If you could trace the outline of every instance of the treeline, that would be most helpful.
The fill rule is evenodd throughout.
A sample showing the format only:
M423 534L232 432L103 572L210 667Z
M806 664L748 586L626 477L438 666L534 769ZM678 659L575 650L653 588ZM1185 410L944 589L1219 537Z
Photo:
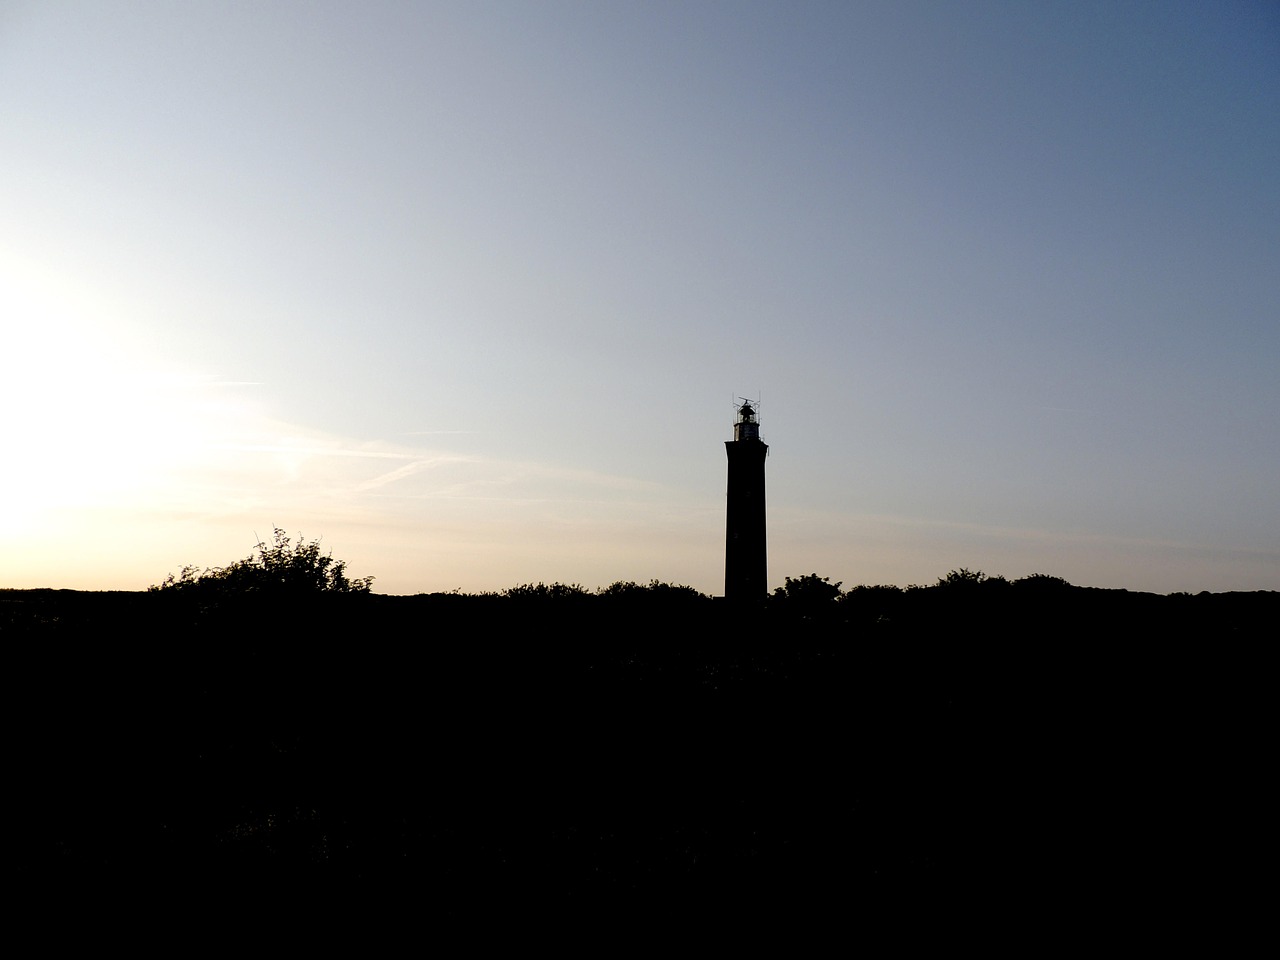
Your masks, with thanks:
M616 639L662 623L662 632L645 637L658 643L678 636L692 642L725 636L774 642L820 631L854 641L895 636L940 641L963 630L967 639L1040 641L1066 635L1082 641L1144 641L1165 638L1270 636L1280 596L1276 591L1159 594L1075 586L1056 576L1036 574L1013 580L960 568L929 585L859 585L847 588L815 573L791 578L758 603L735 607L686 585L621 581L596 589L558 582L521 584L504 590L468 593L459 590L394 597L360 589L244 587L235 581L174 580L146 591L0 590L0 629L6 637L59 635L83 639L107 629L155 638L225 632L231 642L279 641L313 628L322 635L416 628L419 617L443 629L463 629L469 619L499 631L539 617L539 628L560 631L557 635Z

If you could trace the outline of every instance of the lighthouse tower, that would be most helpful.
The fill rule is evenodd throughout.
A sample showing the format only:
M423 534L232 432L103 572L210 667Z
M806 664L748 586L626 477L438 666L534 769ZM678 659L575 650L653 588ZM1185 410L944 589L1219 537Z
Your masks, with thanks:
M769 448L760 440L757 411L750 401L742 400L737 410L733 428L733 441L725 441L728 460L727 520L725 576L725 597L731 602L760 602L767 594L766 525L765 520L765 459Z

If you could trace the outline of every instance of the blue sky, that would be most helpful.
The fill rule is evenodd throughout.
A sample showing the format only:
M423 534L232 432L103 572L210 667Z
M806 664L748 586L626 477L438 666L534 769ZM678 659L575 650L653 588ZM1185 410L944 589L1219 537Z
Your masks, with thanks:
M1280 13L1274 2L1056 3L313 3L18 2L0 9L0 439L8 453L0 491L0 585L139 589L188 563L214 566L242 557L274 524L323 542L383 592L494 589L529 581L671 580L721 592L726 458L734 395L759 396L768 460L770 581L814 571L849 584L930 582L958 565L1014 577L1042 571L1088 585L1154 590L1280 589Z

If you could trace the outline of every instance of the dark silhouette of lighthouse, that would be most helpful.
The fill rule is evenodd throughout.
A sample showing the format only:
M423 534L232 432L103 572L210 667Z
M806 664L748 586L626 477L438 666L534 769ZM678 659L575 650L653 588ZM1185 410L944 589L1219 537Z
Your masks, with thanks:
M760 440L757 413L751 402L744 399L738 407L734 423L734 440L725 442L728 459L727 520L725 575L725 597L734 602L760 602L767 594L766 526L765 519L765 459L769 448Z

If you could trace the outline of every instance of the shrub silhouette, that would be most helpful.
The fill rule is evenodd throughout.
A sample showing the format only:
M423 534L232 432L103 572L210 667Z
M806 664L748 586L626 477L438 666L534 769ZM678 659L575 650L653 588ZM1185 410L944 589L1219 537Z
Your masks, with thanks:
M549 585L542 582L536 584L520 584L502 591L501 596L512 600L528 602L532 601L536 602L578 600L591 596L590 592L580 584L565 584L557 581Z
M950 571L938 580L937 586L959 588L969 588L985 582L989 579L984 572L961 567Z
M691 586L662 582L654 578L646 584L640 584L633 581L616 581L608 586L597 589L597 596L618 600L633 600L639 602L697 601L706 599L705 595Z
M1013 585L1023 589L1031 589L1045 591L1064 591L1070 589L1072 585L1063 578L1039 573L1034 573L1013 581Z
M842 594L840 581L832 584L829 577L820 577L816 572L795 578L786 576L784 586L775 589L773 596L791 601L812 604L825 604L837 600Z
M322 553L319 540L306 541L300 536L294 545L285 531L275 527L271 544L258 543L253 554L225 567L200 570L193 566L185 566L177 576L171 574L160 584L149 587L151 591L190 591L232 594L256 594L282 596L340 593L369 593L374 577L351 578L346 575L346 562L333 559L331 553Z
M786 577L783 586L776 588L770 599L770 608L807 620L826 620L834 617L839 609L838 604L844 595L841 589L841 582L831 583L829 577L820 577L816 572L796 578Z

